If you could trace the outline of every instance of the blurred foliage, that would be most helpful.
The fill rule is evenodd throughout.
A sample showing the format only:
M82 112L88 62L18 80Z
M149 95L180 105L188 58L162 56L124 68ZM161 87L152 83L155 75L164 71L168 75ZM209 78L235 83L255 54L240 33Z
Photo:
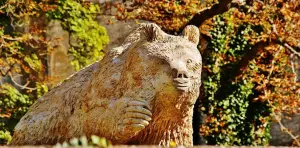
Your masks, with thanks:
M213 30L211 30L212 39L208 46L209 54L204 56L208 75L204 80L205 98L206 101L203 109L207 114L207 125L201 127L201 131L207 138L209 143L213 143L221 145L266 145L270 137L269 130L269 108L264 101L262 102L254 102L255 95L255 84L252 79L259 70L254 60L250 61L247 67L247 70L243 71L242 76L233 80L236 74L237 69L243 57L247 56L247 52L252 49L249 42L244 36L249 35L250 32L258 34L260 32L254 29L260 26L253 26L249 24L240 25L235 27L233 24L227 23L226 19L230 19L231 14L228 12L214 18L215 25ZM250 107L250 105L260 106L260 108ZM260 121L257 119L264 119L266 123ZM268 59L259 59L264 60L268 61Z
M108 148L112 147L112 146L111 142L104 138L101 138L97 136L93 135L88 139L87 137L83 136L79 138L73 138L68 142L59 143L54 146L56 148L63 148L72 146L73 147L79 147L77 146L86 147L95 147Z
M68 52L73 58L72 63L77 71L88 64L100 59L103 55L102 51L103 45L108 43L108 37L105 28L99 26L95 20L96 14L99 10L99 6L78 0L60 0L56 1L42 0L2 0L0 3L0 89L0 144L7 144L11 139L11 135L14 127L20 119L26 112L31 104L38 98L47 92L52 79L47 76L47 68L48 70L47 59L48 54L51 50L48 45L49 43L45 38L45 30L48 22L54 19L59 19L62 23L65 30L71 32L72 36L77 39L78 45L71 46Z
M62 21L63 25L66 30L70 31L71 35L78 43L76 45L70 44L73 46L69 50L69 52L74 58L71 65L75 66L75 70L78 70L89 64L90 64L98 60L104 55L102 51L104 45L108 43L109 40L104 27L99 25L95 20L96 14L100 12L99 5L94 5L90 3L79 3L79 0L59 0L58 3L58 8L53 11L48 12L47 16L52 19L57 19Z
M270 137L269 129L271 120L274 115L279 112L283 112L292 113L299 112L299 83L294 81L295 75L292 70L290 55L295 54L285 47L282 46L286 43L298 49L299 31L299 2L274 0L266 1L252 1L236 1L231 3L231 9L223 14L206 21L200 28L201 32L209 38L207 48L203 50L203 59L205 64L204 73L208 76L204 78L204 96L201 109L207 114L206 124L201 127L200 131L207 139L209 144L230 145L267 145ZM205 13L205 10L210 9L218 1L191 1L181 0L161 1L153 0L151 1L139 0L132 3L116 3L112 5L118 8L118 15L119 19L143 19L156 22L165 30L170 32L177 31L184 26L195 15L199 13ZM253 58L250 54L254 54ZM264 46L257 46L260 44Z
M295 23L287 29L285 24L290 21L299 20L299 12L296 12L295 1L290 1L285 3L277 1L270 1L265 3L255 2L251 5L236 5L228 11L223 14L216 16L201 26L202 31L206 29L206 34L210 39L206 49L205 48L203 58L205 65L204 72L207 76L203 80L204 95L200 109L207 114L206 123L201 126L200 132L207 140L208 144L229 145L267 145L270 138L270 124L281 112L290 113L299 113L300 99L300 83L295 81L295 72L293 71L291 55L298 54L299 50L297 46L294 51L284 46L288 44L292 46L297 44L300 36L299 31L293 30L300 27L299 23ZM274 27L276 27L283 32L275 32ZM281 14L285 11L290 11L290 14ZM295 17L289 20L289 17Z
M118 12L117 18L122 20L125 19L142 19L154 22L158 24L162 29L171 33L172 32L177 31L185 25L194 15L203 11L210 8L214 4L218 1L214 0L159 0L136 0L132 3L121 3L119 2L111 4L107 4L106 8L116 7Z
M200 134L207 139L208 144L229 145L267 145L270 138L270 124L281 112L290 113L299 113L300 99L300 84L294 80L296 75L293 65L292 56L299 56L300 47L299 43L300 37L300 1L288 0L270 0L266 1L240 0L234 0L228 5L213 7L219 2L212 0L203 1L171 0L137 0L133 2L129 0L125 0L123 3L107 4L107 9L112 6L116 7L119 13L117 15L119 19L142 19L154 22L158 24L166 31L175 34L193 18L201 13L210 17L205 22L201 22L200 31L205 38L201 40L203 46L201 50L204 64L203 71L203 89L204 93L201 98L201 105L198 110L207 114L206 123L200 127ZM225 13L214 16L210 9L216 11L220 9L229 9Z

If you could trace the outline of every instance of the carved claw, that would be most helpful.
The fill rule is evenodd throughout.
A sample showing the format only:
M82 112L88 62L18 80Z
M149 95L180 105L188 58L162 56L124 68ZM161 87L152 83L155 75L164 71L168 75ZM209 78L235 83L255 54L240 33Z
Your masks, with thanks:
M143 119L147 121L151 121L151 117L147 115L140 113L127 112L126 114L125 112L125 118L132 118Z
M128 107L125 110L125 112L123 120L124 130L127 131L133 132L137 132L143 129L148 125L151 120L152 112L151 114L150 107L146 101L139 100L135 100L128 103Z
M140 106L128 106L130 107L126 108L125 112L126 110L126 114L127 112L140 113L145 114L149 116L152 116L151 110L150 112L149 110L144 108Z
M140 124L133 124L129 126L128 125L125 129L125 133L127 131L133 132L131 131L140 131L144 129L146 127L144 125Z
M126 119L125 118L123 122L126 124L130 124L128 125L134 124L138 124L136 125L140 124L146 126L150 123L149 122L145 120L141 119L129 118Z
M142 106L148 108L146 109L150 109L150 108L149 104L145 101L141 100L135 101L136 100L129 102L130 103L127 105L131 106Z

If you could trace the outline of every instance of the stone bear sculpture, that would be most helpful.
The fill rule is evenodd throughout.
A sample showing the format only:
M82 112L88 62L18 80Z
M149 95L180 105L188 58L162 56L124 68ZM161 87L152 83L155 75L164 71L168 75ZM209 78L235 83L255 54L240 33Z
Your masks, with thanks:
M193 106L199 94L199 89L201 81L201 75L202 59L197 47L199 39L199 31L197 27L193 26L187 26L180 37L166 34L156 24L142 24L127 37L122 45L109 51L101 61L93 64L79 71L46 94L38 99L36 103L32 105L16 126L11 144L14 145L47 145L70 140L75 137L96 135L100 137L105 137L114 144L144 144L151 145L155 144L167 146L172 141L179 145L193 146L192 125Z

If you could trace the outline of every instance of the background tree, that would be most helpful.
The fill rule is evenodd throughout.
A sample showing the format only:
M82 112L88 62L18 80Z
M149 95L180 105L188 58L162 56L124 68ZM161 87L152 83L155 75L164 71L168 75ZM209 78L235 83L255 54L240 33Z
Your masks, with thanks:
M69 55L73 57L72 64L77 70L101 58L103 55L102 51L103 45L108 43L108 37L104 28L95 21L96 13L99 12L99 6L78 0L60 0L56 1L40 0L2 0L0 4L0 85L0 144L8 143L11 139L11 135L14 127L19 120L26 112L29 106L38 98L48 90L52 80L47 74L48 67L47 62L47 57L52 49L48 48L49 42L45 37L45 28L51 20L56 19L61 21L65 30L69 31L71 35L77 39L80 44L71 47L68 51Z
M299 42L300 14L299 12L300 2L292 0L270 0L266 1L254 0L245 0L234 1L230 0L214 1L207 1L203 2L190 0L191 1L181 0L159 1L153 0L147 1L139 0L132 3L130 8L124 3L113 4L120 10L119 19L128 19L135 18L144 19L156 22L169 32L175 34L179 31L187 24L199 26L202 36L202 43L200 49L202 53L204 62L204 74L201 101L199 107L195 109L196 116L204 112L207 116L205 123L200 128L200 134L207 139L208 144L231 145L267 145L270 138L270 124L274 119L280 122L280 113L286 113L291 114L300 112L299 108L300 102L300 85L297 81L297 75L295 69L295 57L299 57L300 46ZM283 126L280 127L290 134L299 147L299 142L293 134Z

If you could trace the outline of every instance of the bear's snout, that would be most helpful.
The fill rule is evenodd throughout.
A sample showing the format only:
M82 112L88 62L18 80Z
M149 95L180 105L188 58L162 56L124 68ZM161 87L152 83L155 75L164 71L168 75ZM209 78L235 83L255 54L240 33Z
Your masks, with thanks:
M170 64L170 65L172 69L172 75L174 79L172 80L174 80L174 84L177 89L181 91L187 92L189 87L190 87L190 76L187 70L185 63L184 63L180 61L176 61Z

